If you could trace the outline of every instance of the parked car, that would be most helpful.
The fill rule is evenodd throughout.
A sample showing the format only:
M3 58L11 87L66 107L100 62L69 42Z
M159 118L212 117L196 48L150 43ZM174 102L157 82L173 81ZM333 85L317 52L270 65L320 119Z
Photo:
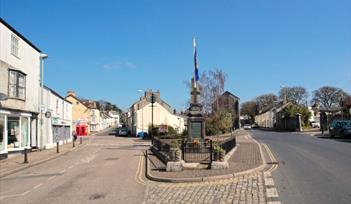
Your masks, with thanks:
M251 129L251 125L249 124L244 124L243 128L246 130Z
M312 128L320 128L320 123L315 121L311 121L311 124Z
M129 134L129 129L125 127L121 127L123 128L119 128L117 132L116 136L128 136Z
M351 136L351 120L346 120L336 119L338 120L334 120L330 126L329 131L331 137L337 136L344 137Z

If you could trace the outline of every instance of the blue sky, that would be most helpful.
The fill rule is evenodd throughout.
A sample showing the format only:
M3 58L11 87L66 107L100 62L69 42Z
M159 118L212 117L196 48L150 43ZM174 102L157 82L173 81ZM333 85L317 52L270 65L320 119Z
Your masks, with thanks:
M184 105L189 96L183 81L190 79L193 73L193 62L192 37L197 36L198 56L200 72L216 67L222 69L229 75L225 88L240 97L242 101L247 101L261 94L278 92L280 85L293 86L304 86L311 92L325 85L337 86L350 93L351 84L351 4L349 0L281 0L183 1L155 1L151 0L139 1L128 0L124 1L90 0L50 1L38 0L32 1L10 0L0 0L0 16L9 23L43 51L49 55L45 65L45 84L64 96L67 90L75 90L80 97L109 100L124 109L130 106L139 97L138 89L159 89L164 100L177 109L185 109Z

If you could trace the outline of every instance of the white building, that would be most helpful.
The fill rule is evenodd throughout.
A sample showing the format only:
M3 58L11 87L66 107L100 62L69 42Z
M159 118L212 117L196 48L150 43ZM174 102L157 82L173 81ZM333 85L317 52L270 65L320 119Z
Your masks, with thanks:
M172 113L171 108L167 103L161 100L159 91L154 93L155 98L155 102L152 108L151 103L151 99L152 91L148 90L142 98L138 101L133 104L130 109L130 116L128 120L129 128L131 129L132 135L136 135L140 132L148 132L148 128L152 123L152 116L153 118L153 123L156 127L156 125L165 125L173 127L178 133L182 133L185 128L185 121L183 117ZM153 108L153 117L152 114L152 110Z
M90 120L89 118L90 124L90 132L96 132L101 130L102 129L101 120L102 122L101 115L100 111L96 108L91 108L90 111Z
M43 105L45 113L43 124L43 137L40 137L42 143L45 149L54 147L58 141L60 145L72 141L72 106L71 102L67 101L61 96L51 89L47 87L44 87L43 96Z
M108 114L112 119L113 123L112 126L115 125L118 127L120 124L120 118L119 114L115 111L109 111Z
M8 153L23 150L24 148L37 147L37 141L38 121L39 107L40 61L41 51L28 40L1 18L0 19L0 93L7 96L7 100L0 101L0 156L5 159Z

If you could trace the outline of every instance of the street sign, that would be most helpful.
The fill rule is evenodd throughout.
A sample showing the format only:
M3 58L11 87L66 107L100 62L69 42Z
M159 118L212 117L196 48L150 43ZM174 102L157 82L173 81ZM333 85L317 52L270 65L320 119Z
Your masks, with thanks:
M47 118L50 118L51 116L51 112L49 111L48 110L45 114L46 119Z

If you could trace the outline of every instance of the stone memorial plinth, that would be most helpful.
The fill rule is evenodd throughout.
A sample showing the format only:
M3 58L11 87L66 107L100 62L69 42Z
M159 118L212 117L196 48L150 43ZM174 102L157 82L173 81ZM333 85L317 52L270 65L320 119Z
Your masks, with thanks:
M194 86L194 80L192 80L192 86L191 99L191 103L189 108L188 119L188 139L189 141L193 141L194 139L203 140L205 136L205 127L204 118L202 112L202 106L198 101L198 96L200 93L198 90L197 86Z

